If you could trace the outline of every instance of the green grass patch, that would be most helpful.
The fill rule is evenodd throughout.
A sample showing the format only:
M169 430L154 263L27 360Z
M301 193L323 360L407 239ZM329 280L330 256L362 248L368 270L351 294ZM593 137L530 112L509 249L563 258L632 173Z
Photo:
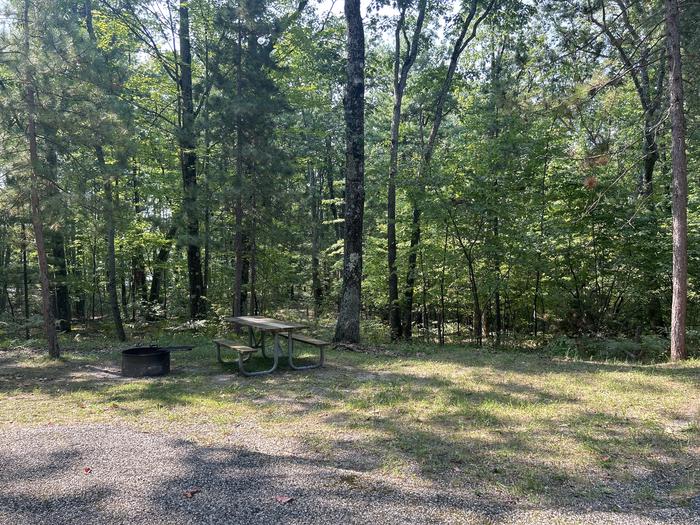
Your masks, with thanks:
M250 379L239 376L234 365L219 366L209 336L185 334L154 339L161 344L194 344L193 352L172 354L172 374L158 379L126 379L103 370L118 370L121 346L103 338L63 342L64 358L55 362L25 347L0 351L0 425L125 424L153 431L175 432L205 443L216 443L244 429L266 438L295 442L309 452L351 468L430 482L444 482L488 493L542 501L607 501L610 493L623 494L633 504L684 504L700 493L698 479L687 473L699 471L700 363L641 365L637 364L582 362L512 351L503 353L460 347L395 347L393 356L330 350L326 367L301 373L282 368L274 374Z

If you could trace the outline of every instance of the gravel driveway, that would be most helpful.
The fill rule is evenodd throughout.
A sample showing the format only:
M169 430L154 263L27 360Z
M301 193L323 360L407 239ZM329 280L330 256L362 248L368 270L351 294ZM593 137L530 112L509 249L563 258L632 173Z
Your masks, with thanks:
M445 487L424 486L383 478L376 474L331 463L315 457L285 450L282 443L248 437L215 446L204 446L173 436L140 432L126 427L99 425L65 427L49 426L0 430L0 523L9 525L90 523L95 524L312 524L365 523L382 524L454 523L497 524L566 524L581 523L618 524L683 524L700 523L693 509L656 509L651 513L614 513L581 509L531 508L521 502L497 501Z

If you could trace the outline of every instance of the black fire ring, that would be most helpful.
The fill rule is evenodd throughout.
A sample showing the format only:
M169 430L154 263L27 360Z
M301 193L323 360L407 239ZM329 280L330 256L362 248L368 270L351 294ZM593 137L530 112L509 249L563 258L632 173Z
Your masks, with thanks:
M122 351L122 375L129 377L149 377L167 375L170 371L170 351L190 351L194 346L181 346L161 347L155 346L133 347Z

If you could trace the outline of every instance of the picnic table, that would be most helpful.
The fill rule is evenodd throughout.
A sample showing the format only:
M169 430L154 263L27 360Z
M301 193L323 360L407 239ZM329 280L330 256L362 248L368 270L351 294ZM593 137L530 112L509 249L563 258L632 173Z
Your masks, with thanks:
M308 327L306 325L260 316L225 317L225 320L239 327L247 328L249 345L245 346L226 339L219 339L213 340L217 346L217 358L220 363L224 363L221 357L221 346L225 347L238 352L238 365L242 375L251 376L271 373L278 368L279 356L285 354L280 341L282 337L287 338L287 355L289 366L294 370L305 370L322 366L324 361L324 349L329 343L296 332ZM259 349L264 358L268 358L265 345L265 336L268 332L273 336L272 355L272 365L268 370L254 371L247 371L242 363ZM309 365L296 365L293 358L295 341L318 348L320 352L319 362Z

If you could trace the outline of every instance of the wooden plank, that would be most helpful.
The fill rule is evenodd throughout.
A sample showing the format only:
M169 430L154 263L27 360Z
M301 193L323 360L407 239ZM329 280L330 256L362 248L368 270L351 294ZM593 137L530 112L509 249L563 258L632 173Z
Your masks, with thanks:
M240 317L232 317L226 318L226 321L236 324L240 326L245 326L259 329L264 331L275 332L290 331L305 328L307 326L296 323L291 323L272 318L260 316L242 316Z
M214 339L214 342L217 344L239 352L240 353L253 353L257 351L257 349L254 349L245 345L242 345L234 341L229 340L225 339Z
M331 343L324 341L302 334L296 333L292 333L292 339L300 342L315 346L326 346ZM284 337L288 337L288 334L280 334Z

